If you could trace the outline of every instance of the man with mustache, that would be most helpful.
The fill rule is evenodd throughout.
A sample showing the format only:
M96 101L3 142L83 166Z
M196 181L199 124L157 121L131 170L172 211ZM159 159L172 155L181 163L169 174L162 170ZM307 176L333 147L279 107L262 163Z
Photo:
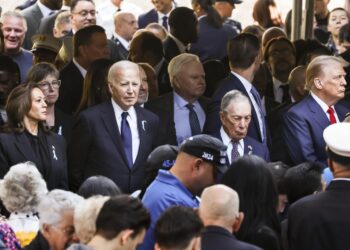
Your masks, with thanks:
M284 121L283 134L289 153L294 164L299 164L306 161L319 162L325 167L327 166L327 155L325 150L326 146L325 142L322 136L324 129L331 124L337 123L343 121L347 112L349 112L349 108L339 102L344 96L346 84L345 76L346 74L343 68L347 63L341 59L333 56L319 56L312 60L308 66L306 72L306 83L305 88L310 91L309 95L301 101L290 108L284 116Z

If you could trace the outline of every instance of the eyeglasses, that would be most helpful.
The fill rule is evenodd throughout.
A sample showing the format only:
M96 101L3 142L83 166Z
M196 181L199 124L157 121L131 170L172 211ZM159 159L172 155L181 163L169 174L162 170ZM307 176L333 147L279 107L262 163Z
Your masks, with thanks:
M57 89L59 88L61 84L61 80L54 80L50 82L48 81L43 81L38 84L39 88L44 90L48 90L49 88L53 89Z
M82 17L87 17L89 13L91 16L95 16L99 13L98 12L94 10L86 11L88 10L83 10L79 12L74 12L71 14L77 14L81 16Z

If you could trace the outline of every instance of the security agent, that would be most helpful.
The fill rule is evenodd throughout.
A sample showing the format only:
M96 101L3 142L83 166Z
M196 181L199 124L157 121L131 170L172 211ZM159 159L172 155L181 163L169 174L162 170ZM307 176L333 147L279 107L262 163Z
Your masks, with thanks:
M145 249L154 250L154 237L153 232L156 220L168 207L178 205L195 208L199 207L199 202L197 197L205 187L212 185L215 181L219 174L223 174L227 170L226 163L226 146L219 140L208 135L198 135L186 139L181 145L173 167L168 171L164 170L160 170L156 178L147 189L143 198L144 205L148 208L151 213L152 222L150 228L147 232L144 243L140 249Z
M301 250L312 249L323 250L330 249L335 250L348 249L350 243L350 239L348 235L350 228L350 217L349 217L350 203L350 123L337 123L327 127L324 131L323 136L327 146L327 150L329 166L334 176L334 178L324 192L309 196L297 201L291 206L289 211L288 234L289 250Z

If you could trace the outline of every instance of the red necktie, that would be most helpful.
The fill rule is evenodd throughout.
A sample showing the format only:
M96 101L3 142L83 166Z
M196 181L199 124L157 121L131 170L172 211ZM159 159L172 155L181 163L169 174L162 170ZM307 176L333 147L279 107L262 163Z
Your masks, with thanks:
M336 123L336 119L334 113L334 109L332 107L328 107L330 108L327 110L327 112L329 115L330 124L332 124Z

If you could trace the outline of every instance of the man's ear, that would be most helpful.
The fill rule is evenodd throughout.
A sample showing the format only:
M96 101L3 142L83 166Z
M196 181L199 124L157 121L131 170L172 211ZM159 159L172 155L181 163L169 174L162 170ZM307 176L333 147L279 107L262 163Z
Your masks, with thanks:
M119 240L119 242L121 246L122 246L126 245L134 232L135 231L130 229L126 229L122 231L121 231L119 235L118 234Z
M239 212L238 216L237 216L235 221L233 225L233 233L238 232L244 219L244 214L243 212Z
M50 225L44 223L41 227L42 231L41 229L41 232L46 239L45 235L46 236L47 236L50 230Z
M314 81L314 87L315 85L316 89L323 89L323 84L321 80L319 79L321 78L314 78L313 83Z
M201 166L200 166L203 161L201 158L197 158L193 160L193 169L194 171L198 171L199 170Z

